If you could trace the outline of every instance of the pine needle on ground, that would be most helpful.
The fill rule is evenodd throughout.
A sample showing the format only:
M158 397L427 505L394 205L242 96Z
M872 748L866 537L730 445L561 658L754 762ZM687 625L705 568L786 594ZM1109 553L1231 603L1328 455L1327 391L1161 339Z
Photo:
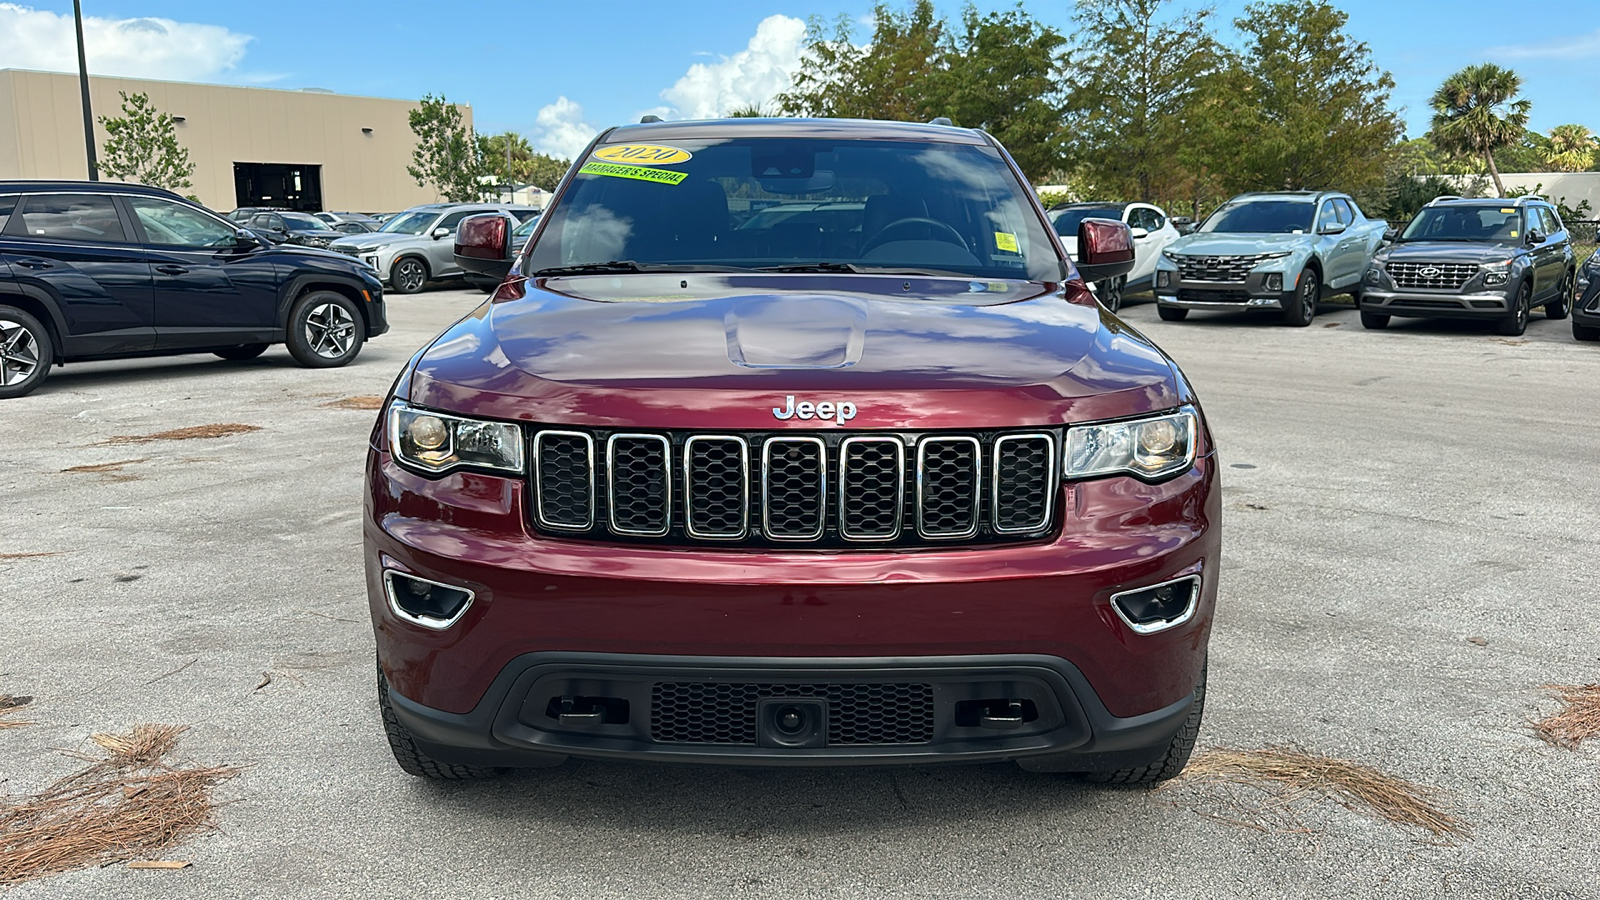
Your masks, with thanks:
M0 729L12 728L33 725L31 721L18 720L10 717L19 713L18 711L30 705L33 698L27 696L19 697L6 694L0 694Z
M235 423L224 423L173 429L146 435L124 435L112 437L99 443L106 444L122 444L145 443L167 440L171 441L218 438L262 430L261 426Z
M141 725L123 735L97 734L92 739L107 751L103 758L82 757L91 763L78 772L61 779L38 794L22 797L0 797L0 887L74 869L150 856L170 848L188 836L214 826L212 792L214 785L237 774L235 767L200 767L172 763L168 758L186 727L169 725Z
M1267 830L1262 819L1274 819L1296 823L1292 808L1299 803L1330 799L1352 810L1366 809L1395 824L1420 828L1439 836L1465 836L1470 833L1467 825L1441 807L1436 789L1412 783L1361 764L1284 747L1274 747L1258 750L1213 749L1196 755L1175 783L1196 782L1255 788L1268 796L1267 802L1252 807L1235 793L1227 800L1247 817L1238 823ZM1302 826L1287 830L1305 831Z
M321 404L321 407L354 410L377 410L382 409L385 397L374 395L358 395L341 398Z
M1600 736L1600 684L1578 685L1552 685L1544 686L1555 693L1566 705L1561 711L1533 723L1534 730L1542 739L1554 745L1569 748L1576 748L1585 741Z

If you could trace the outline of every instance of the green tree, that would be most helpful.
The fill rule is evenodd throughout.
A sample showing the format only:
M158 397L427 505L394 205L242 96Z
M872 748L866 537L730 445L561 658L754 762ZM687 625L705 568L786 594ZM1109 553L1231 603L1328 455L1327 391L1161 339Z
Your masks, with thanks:
M526 171L526 182L547 191L553 191L571 166L571 161L536 152L530 161Z
M560 159L534 151L526 138L514 131L483 137L483 156L487 172L502 184L531 184L548 191L553 189L570 166L570 160Z
M1556 171L1567 172L1583 172L1594 166L1600 143L1588 127L1580 124L1567 124L1554 127L1549 134L1550 145L1543 160Z
M172 190L189 189L196 166L190 161L188 151L177 142L173 116L155 109L147 94L118 92L122 102L122 117L98 117L107 134L101 153L100 170L112 178Z
M769 117L769 114L761 104L747 104L729 110L726 115L727 118L760 118Z
M1180 155L1205 143L1196 114L1208 109L1201 97L1226 57L1211 29L1212 10L1170 12L1171 0L1083 0L1075 16L1077 26L1066 72L1066 108L1073 166L1090 182L1112 193L1148 201L1175 197L1186 191L1202 161L1191 158L1189 167L1180 165Z
M794 74L792 89L775 98L783 115L916 121L923 118L928 107L931 81L937 69L945 24L936 14L931 0L915 0L909 9L898 12L881 3L874 8L874 26L870 43L864 47L854 45L855 25L849 15L840 15L830 32L825 22L816 16L810 20L800 70Z
M442 96L436 97L425 95L409 115L409 124L417 139L412 165L406 168L419 186L432 186L445 200L454 202L479 200L484 192L481 177L493 174L486 158L486 141L476 138L465 125L460 109Z
M1495 152L1515 145L1524 135L1531 105L1527 99L1515 99L1521 88L1521 78L1513 71L1488 62L1467 67L1448 77L1432 96L1430 104L1434 111L1430 137L1441 150L1459 156L1481 158L1494 183L1498 195L1504 196L1505 188L1495 163Z
M1400 119L1389 103L1394 83L1390 75L1373 64L1369 47L1344 31L1348 16L1324 0L1313 2L1255 2L1234 23L1245 38L1238 64L1225 79L1232 109L1225 128L1235 155L1223 178L1232 190L1267 189L1338 189L1355 192L1374 190L1384 182L1385 151L1403 134Z
M1054 29L1040 24L1020 8L981 16L970 4L963 11L961 32L946 35L925 92L927 106L917 114L946 115L959 127L981 128L995 137L1005 146L1026 175L1035 181L1062 164L1064 97L1060 85L1065 37Z

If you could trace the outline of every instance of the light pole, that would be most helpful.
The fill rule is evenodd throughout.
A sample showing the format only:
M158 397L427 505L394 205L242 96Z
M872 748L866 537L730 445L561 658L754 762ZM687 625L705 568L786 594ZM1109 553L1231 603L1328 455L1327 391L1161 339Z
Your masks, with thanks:
M88 177L90 181L98 181L98 171L89 88L83 33L81 0L74 0L74 10L77 44L77 50Z

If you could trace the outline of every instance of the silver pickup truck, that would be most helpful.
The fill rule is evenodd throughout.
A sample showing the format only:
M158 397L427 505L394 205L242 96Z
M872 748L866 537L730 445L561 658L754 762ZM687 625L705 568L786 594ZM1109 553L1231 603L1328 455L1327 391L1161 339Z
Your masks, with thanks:
M1388 227L1385 221L1368 219L1348 195L1334 192L1291 191L1240 194L1220 206L1191 234L1177 239L1164 250L1156 268L1154 288L1162 320L1182 321L1191 309L1212 310L1281 309L1285 325L1308 326L1322 298L1344 292L1358 297L1366 270Z

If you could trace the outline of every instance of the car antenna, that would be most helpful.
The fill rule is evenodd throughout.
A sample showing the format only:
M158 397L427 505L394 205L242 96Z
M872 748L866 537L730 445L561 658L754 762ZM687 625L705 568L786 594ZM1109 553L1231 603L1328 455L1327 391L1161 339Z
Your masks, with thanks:
M932 119L927 123L931 125L942 126L948 126L953 127L953 121L948 117L944 116L940 116Z
M658 123L663 121L660 116L653 114L647 114L641 117L640 122L641 124Z

